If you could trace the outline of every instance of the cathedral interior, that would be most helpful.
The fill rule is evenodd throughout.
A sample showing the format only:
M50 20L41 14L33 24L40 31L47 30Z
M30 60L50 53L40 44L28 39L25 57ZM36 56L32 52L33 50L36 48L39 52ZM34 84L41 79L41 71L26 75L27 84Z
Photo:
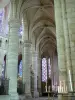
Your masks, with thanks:
M0 100L75 100L75 48L75 0L0 0Z

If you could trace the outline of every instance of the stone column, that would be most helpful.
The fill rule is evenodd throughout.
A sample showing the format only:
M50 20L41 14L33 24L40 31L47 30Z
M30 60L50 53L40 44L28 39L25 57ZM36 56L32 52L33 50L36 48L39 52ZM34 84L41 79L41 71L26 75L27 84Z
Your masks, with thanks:
M8 58L8 62L7 65L8 63L7 68L7 76L9 79L9 94L11 99L14 100L18 100L17 91L17 72L18 58L18 52L19 44L18 46L19 42L19 39L18 34L20 25L19 20L15 19L10 19L9 24L9 43L8 54L7 58L8 56L7 60Z
M38 97L39 95L37 88L37 79L38 81L37 76L38 63L38 55L36 51L35 51L33 52L32 53L32 65L34 72L34 97Z
M75 0L65 0L66 8L67 19L68 25L69 36L70 42L71 54L72 68L72 77L73 89L74 93L75 91Z
M49 73L48 62L48 57L46 57L47 67L47 82L49 78Z
M57 45L58 58L58 62L59 74L59 88L60 86L62 91L63 87L63 83L61 88L61 84L60 84L62 81L62 84L64 80L66 83L67 77L66 69L66 65L65 60L66 62L65 55L65 42L64 38L63 25L62 17L61 4L60 0L54 0L55 11L55 15L56 27L56 31ZM59 91L63 93L65 92ZM61 99L59 100L62 100L62 96ZM59 99L59 98L58 97L58 99Z
M30 77L30 73L31 59L31 42L29 40L25 40L27 41L24 41L23 46L23 81L25 84L25 93L26 97L31 97L31 86Z
M4 58L5 54L4 56L5 52L5 47L4 49L5 45L5 41L2 37L0 40L1 41L0 44L1 44L0 51L0 78L2 74L2 70L4 61Z
M53 62L53 52L51 52L50 57L51 69L51 75L52 85L54 85L54 74L53 67L54 69Z
M8 47L7 62L7 76L9 79L9 96L10 100L16 100L20 99L18 98L17 89L17 73L18 59L18 53L19 43L19 39L18 34L20 26L20 20L18 16L17 18L17 12L16 11L17 7L16 9L16 4L15 0L10 0L11 6L10 11L9 24L8 22L9 26L9 33L8 40L9 42Z
M53 75L54 81L54 85L53 83L54 86L54 88L57 92L58 81L59 83L58 79L59 81L58 76L59 78L58 73L58 66L57 62L58 62L56 53L54 51L53 60L53 69L52 73L55 75Z
M0 58L1 56L0 63L0 78L2 74L2 72L3 63L4 57L4 53L2 49L0 51Z
M41 68L41 58L38 54L38 70L37 68L38 72L38 88L39 96L42 96L42 93L41 88L42 90L41 83L42 79Z
M71 54L70 41L70 37L68 28L68 24L67 20L68 22L67 17L66 8L66 4L65 0L61 0L62 13L63 21L64 34L65 44L66 58L67 74L68 78L67 80L68 88L69 93L71 91L72 92L73 91L73 87L72 76L72 67Z
M23 52L22 56L23 54L23 82L25 85L25 93L26 97L30 98L31 96L31 80L30 82L31 78L30 80L31 73L30 75L31 60L31 43L29 39L28 26L27 17L25 11L23 14L23 23L22 21L23 26L23 30L24 34L22 36L23 45L23 49L22 54Z

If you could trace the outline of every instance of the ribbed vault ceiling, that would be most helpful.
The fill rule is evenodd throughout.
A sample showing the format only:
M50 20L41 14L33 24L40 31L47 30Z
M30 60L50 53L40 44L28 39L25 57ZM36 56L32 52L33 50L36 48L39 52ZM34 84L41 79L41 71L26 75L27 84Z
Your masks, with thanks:
M32 37L34 34L35 39L36 47L40 47L41 54L43 54L45 52L50 52L48 51L54 48L56 49L56 38L55 25L54 10L54 5L53 0L17 0L18 4L16 5L20 6L18 8L18 12L19 10L21 17L23 12L23 14L25 13L27 20L29 32L29 37L32 41ZM7 1L9 0L5 0Z
M39 45L41 53L42 54L46 53L49 54L49 50L54 49L56 49L56 38L55 25L54 10L54 5L52 0L36 0L37 3L35 4L38 5L31 8L29 8L26 10L27 18L29 25L30 31L30 37L34 35L31 35L32 34L34 34L36 40L34 41L36 41L36 45L38 45L37 48ZM35 0L31 0L33 1ZM37 2L38 1L40 2Z

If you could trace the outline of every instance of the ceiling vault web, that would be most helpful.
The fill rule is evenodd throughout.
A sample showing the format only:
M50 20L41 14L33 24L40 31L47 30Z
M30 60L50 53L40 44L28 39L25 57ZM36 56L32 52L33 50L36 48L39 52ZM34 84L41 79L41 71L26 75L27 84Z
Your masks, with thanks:
M26 13L27 19L28 31L29 39L32 40L32 36L34 35L36 41L35 46L37 46L43 49L43 53L45 49L48 45L50 49L50 47L52 44L55 48L56 46L56 34L55 27L56 29L55 25L54 12L54 4L53 0L16 0L17 10L16 15L19 16L19 17L22 21L23 15L24 17ZM8 1L9 3L9 0L5 0ZM22 32L22 27L21 30ZM1 0L0 2L2 2Z

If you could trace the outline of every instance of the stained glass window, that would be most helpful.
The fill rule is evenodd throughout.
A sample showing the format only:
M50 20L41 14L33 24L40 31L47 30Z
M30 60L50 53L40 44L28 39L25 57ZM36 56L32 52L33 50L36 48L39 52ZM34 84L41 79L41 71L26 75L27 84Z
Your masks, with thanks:
M5 74L6 64L6 56L5 54L4 59L2 66L2 76L1 74L2 78L5 78Z
M22 36L23 32L22 26L20 26L19 32L19 36Z
M44 58L42 59L42 82L46 82L47 81L47 75L50 75L48 77L51 78L51 64L50 64L50 58L46 59L46 58ZM49 73L47 74L47 73ZM47 68L48 67L48 68ZM47 70L48 69L48 70Z
M8 18L3 17L7 15L4 13L8 13L6 11L6 9L1 9L0 12L0 33L1 35L5 34L3 35L8 35L9 27L8 22ZM21 24L18 35L21 36L22 36L23 33L22 26Z
M0 11L0 33L3 33L3 22L4 14L4 10L2 8Z
M4 63L6 62L4 62L2 68L2 79L4 76L4 68L5 64Z
M51 69L50 58L48 60L48 67L49 77L51 77Z
M46 58L43 58L42 61L42 81L45 82L47 81L47 62Z
M21 59L19 66L19 77L22 77L22 61Z

